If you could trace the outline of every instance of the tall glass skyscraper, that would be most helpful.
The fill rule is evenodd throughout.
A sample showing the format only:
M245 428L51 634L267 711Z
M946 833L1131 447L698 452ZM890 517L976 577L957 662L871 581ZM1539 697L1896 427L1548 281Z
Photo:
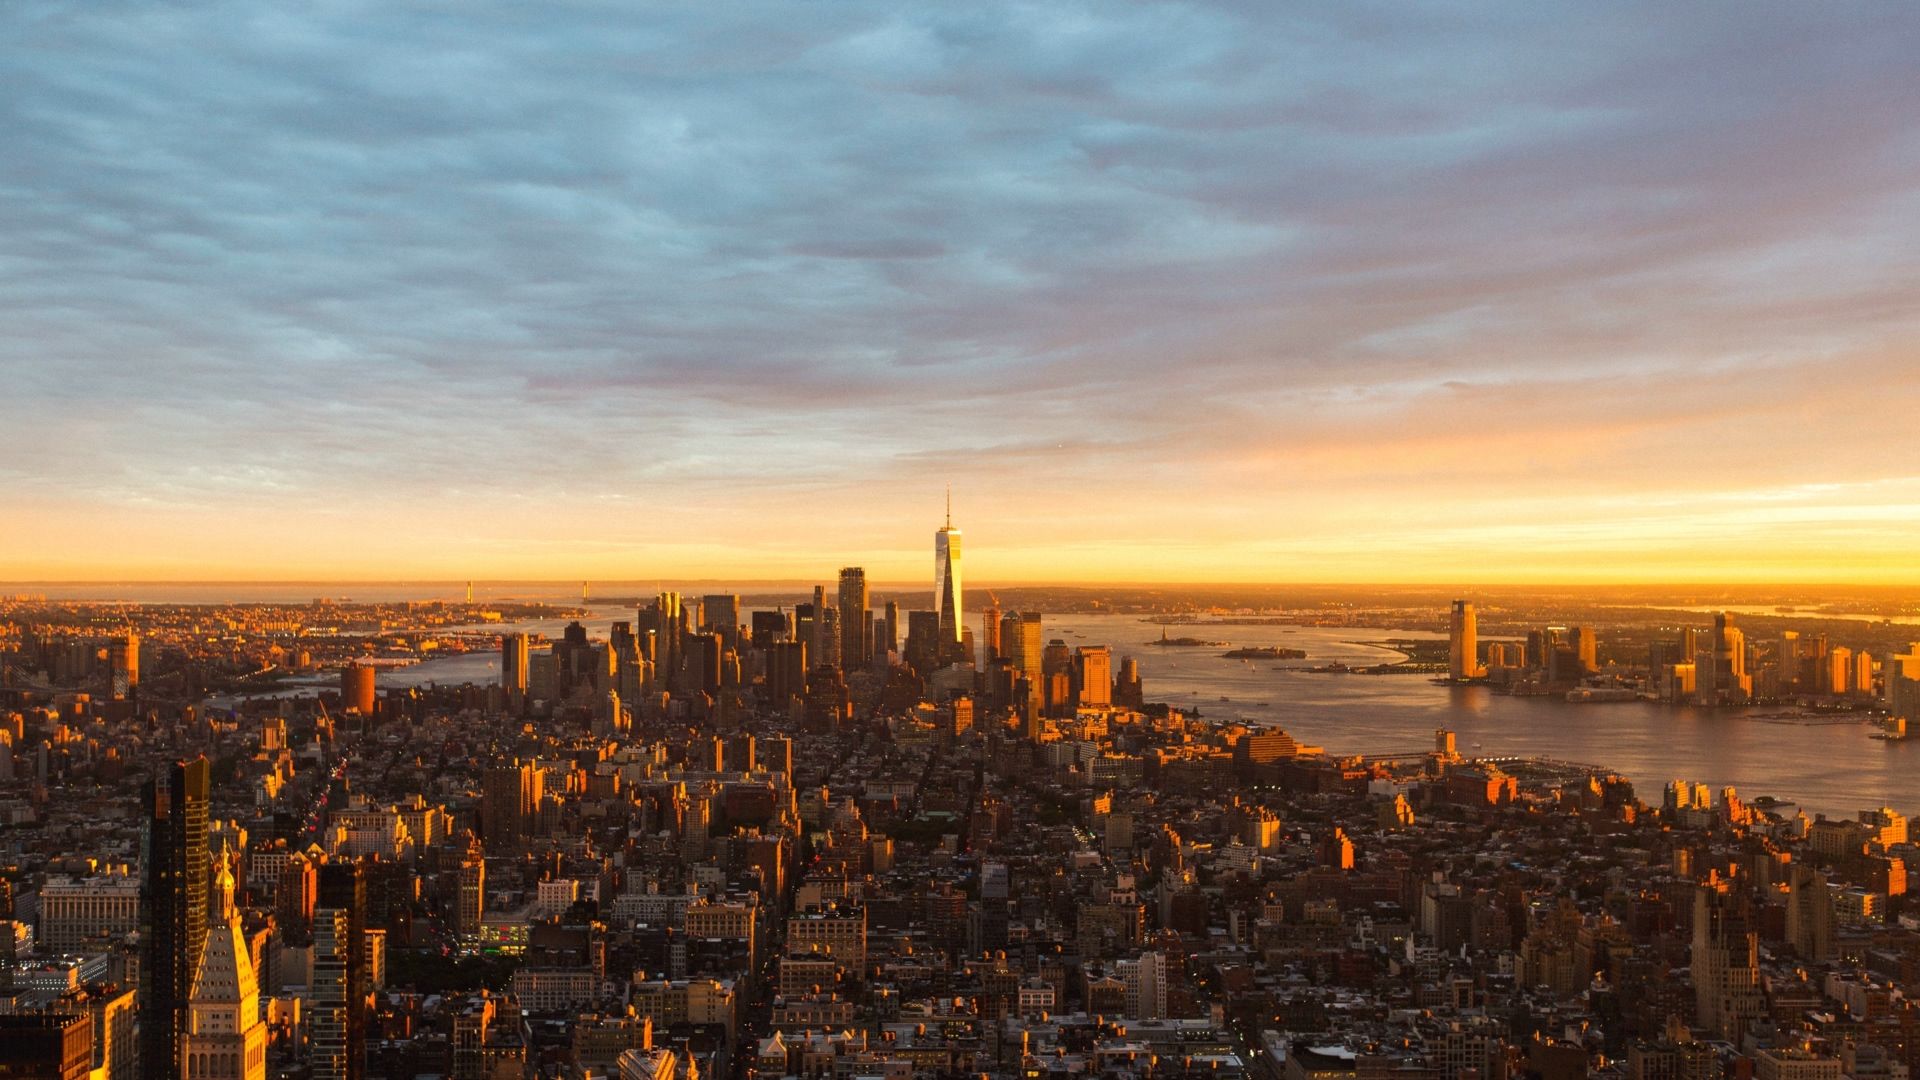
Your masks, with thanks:
M180 1075L179 1049L187 1024L195 966L203 950L208 929L209 879L208 823L211 768L205 758L177 763L145 788L146 821L140 976L140 1069L145 1080L167 1080Z
M942 641L959 644L963 639L962 542L962 532L951 525L951 499L948 491L946 524L935 533L935 563L934 596Z

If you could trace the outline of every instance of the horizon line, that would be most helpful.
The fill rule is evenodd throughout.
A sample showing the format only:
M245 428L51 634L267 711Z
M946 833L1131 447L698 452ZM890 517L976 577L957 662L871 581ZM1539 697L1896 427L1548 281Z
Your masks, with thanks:
M1840 589L1920 593L1920 582L1894 584L1839 580L1794 580L1762 581L1747 579L1538 580L1476 581L1437 579L1332 580L1324 579L1125 579L1066 581L1037 578L992 580L968 584L968 593L990 588L1250 588L1375 588L1590 589L1653 588ZM631 585L647 583L684 585L725 584L740 586L811 586L831 580L831 573L820 577L746 578L715 576L702 577L610 578L307 577L164 578L132 577L0 579L0 589L58 586L256 586L279 585L366 585L379 586L430 585L467 586L531 585L575 588L580 585ZM922 581L873 581L869 587L927 586Z

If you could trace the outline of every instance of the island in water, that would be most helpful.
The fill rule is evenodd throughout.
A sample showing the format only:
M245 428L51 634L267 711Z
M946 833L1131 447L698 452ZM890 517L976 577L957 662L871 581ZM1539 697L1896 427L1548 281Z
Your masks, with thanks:
M1224 658L1235 659L1304 659L1308 654L1302 649L1274 646L1257 646L1233 649L1223 654Z

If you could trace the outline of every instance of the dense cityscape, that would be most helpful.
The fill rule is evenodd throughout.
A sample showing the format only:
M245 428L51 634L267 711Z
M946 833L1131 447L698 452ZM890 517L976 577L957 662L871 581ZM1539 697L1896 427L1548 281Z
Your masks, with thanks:
M581 619L616 603L434 599L411 602L115 603L14 596L0 608L0 774L8 926L0 1056L10 1074L111 1080L407 1077L696 1078L872 1077L1549 1078L1905 1077L1920 1058L1920 916L1904 905L1914 846L1902 810L1869 804L1835 817L1680 776L1633 776L1552 756L1467 752L1448 728L1412 732L1392 754L1306 744L1280 727L1157 699L1131 641L1066 643L1044 612L968 602L960 528L934 531L932 587L878 597L857 565L786 603L662 591L591 634ZM1447 606L1224 609L1118 590L1140 650L1284 660L1316 679L1352 673L1302 650L1169 635L1169 629L1339 623L1410 627L1397 661L1379 664L1441 696L1480 684L1587 717L1620 700L1863 726L1897 742L1920 703L1920 647L1872 652L1899 624L1811 620L1859 645L1786 628L1749 639L1725 610L1694 626L1608 625L1527 625L1516 597L1484 624L1471 599ZM380 687L386 673L484 656L482 678Z
M1920 1080L1920 293L1920 5L1759 3L746 0L698 4L501 0L8 0L0 4L0 1080Z

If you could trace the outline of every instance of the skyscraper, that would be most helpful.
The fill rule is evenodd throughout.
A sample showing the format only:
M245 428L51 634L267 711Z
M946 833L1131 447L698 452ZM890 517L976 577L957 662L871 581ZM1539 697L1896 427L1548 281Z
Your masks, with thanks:
M1001 655L1001 621L1002 613L995 597L990 591L988 603L982 610L982 633L981 637L982 653L981 661L983 666L988 664Z
M1111 705L1113 685L1111 649L1103 644L1076 647L1074 658L1074 677L1076 705L1081 708L1104 708Z
M1017 671L1036 677L1040 675L1043 650L1043 626L1041 613L1030 611L1005 615L1002 620L1000 638L1001 653L1010 660Z
M516 632L502 635L501 685L511 703L523 702L527 691L528 679L529 642L526 633Z
M939 615L941 642L957 645L963 641L962 533L951 525L951 503L949 491L945 526L936 531L934 548L935 564L934 591L935 609Z
M740 602L738 594L708 594L702 598L702 631L718 633L730 647L738 638L740 622Z
M175 763L164 776L148 783L143 797L148 814L145 835L140 1011L141 1071L145 1080L168 1080L177 1075L181 1038L186 1028L195 965L202 952L207 931L208 903L208 807L210 772L207 760Z
M372 718L376 702L376 691L375 668L359 663L350 663L341 670L341 707L343 711L357 712L364 717Z
M260 1015L258 982L252 957L233 904L234 881L224 865L219 873L215 912L199 958L190 998L187 1029L182 1040L181 1076L209 1080L263 1080L266 1074L267 1027Z
M832 655L837 652L839 644L837 634L837 615L830 615L824 586L816 585L813 590L811 636L808 642L811 662L816 665L839 666L832 659Z
M136 697L139 679L139 660L140 638L138 633L130 629L122 636L114 638L110 643L110 654L112 673L112 694L116 699L131 700Z
M1477 629L1475 612L1472 602L1465 600L1454 600L1451 612L1449 668L1450 678L1457 681L1478 678L1484 673L1478 662Z
M1723 1039L1743 1038L1749 1023L1765 1014L1765 1003L1757 977L1757 935L1747 924L1745 915L1728 895L1707 886L1696 886L1690 969L1696 997L1695 1017L1700 1027Z
M1722 700L1743 700L1751 696L1752 684L1747 672L1744 634L1737 626L1731 613L1722 611L1714 615L1714 689Z
M873 650L869 636L870 622L867 616L869 598L864 569L859 567L848 567L840 569L838 591L838 615L841 643L840 654L843 666L848 669L865 665L870 661Z
M484 775L481 808L482 833L488 850L497 854L509 852L525 842L530 834L544 796L544 775L533 763L510 762L496 764Z
M320 869L318 898L314 919L311 1035L312 1041L312 1074L315 1080L362 1080L366 1070L367 1001L371 988L365 918L366 897L365 882L358 862L329 863Z
M1572 631L1572 647L1582 675L1590 675L1598 672L1597 651L1597 639L1593 628L1585 626L1575 626Z
M92 1017L84 1011L49 1011L0 1014L0 1075L21 1080L84 1080L88 1076L94 1037Z

